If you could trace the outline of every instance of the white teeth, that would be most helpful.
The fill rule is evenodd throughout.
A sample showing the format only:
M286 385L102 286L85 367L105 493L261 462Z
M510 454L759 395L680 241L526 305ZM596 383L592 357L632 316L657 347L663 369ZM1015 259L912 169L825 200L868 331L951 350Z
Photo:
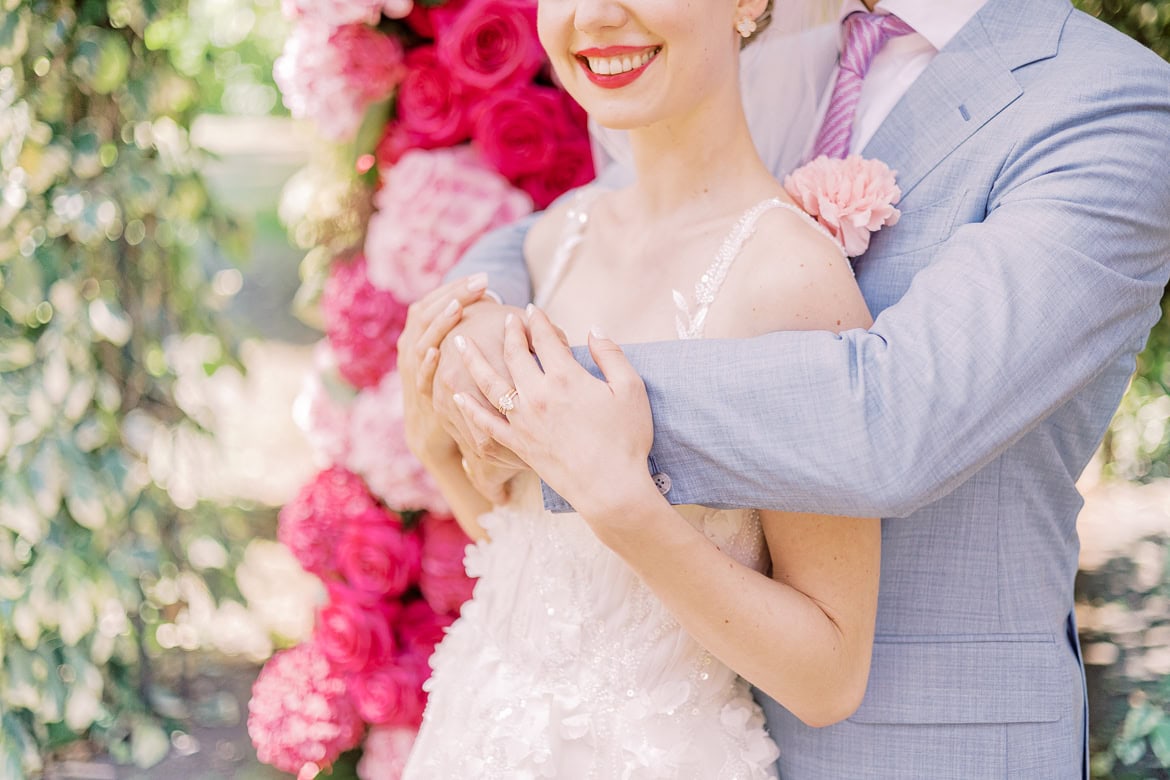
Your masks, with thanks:
M639 55L607 58L590 57L586 58L591 70L598 75L615 75L631 71L645 66L657 53L657 49L646 51Z

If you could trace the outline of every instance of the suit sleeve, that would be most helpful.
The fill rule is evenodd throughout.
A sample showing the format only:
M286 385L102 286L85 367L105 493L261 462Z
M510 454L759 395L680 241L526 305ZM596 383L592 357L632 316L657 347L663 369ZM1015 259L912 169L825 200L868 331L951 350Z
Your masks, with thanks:
M868 331L775 333L748 340L671 342L630 346L626 352L648 386L656 426L650 469L671 476L671 502L768 508L858 516L902 517L947 494L1107 371L1117 372L1114 396L1093 399L1106 425L1136 356L1157 318L1170 255L1170 95L1162 63L1130 77L1123 94L1075 103L1015 145L991 189L984 221L959 227L939 248L935 261L917 274L903 298L883 311ZM565 509L558 496L546 492L549 508Z

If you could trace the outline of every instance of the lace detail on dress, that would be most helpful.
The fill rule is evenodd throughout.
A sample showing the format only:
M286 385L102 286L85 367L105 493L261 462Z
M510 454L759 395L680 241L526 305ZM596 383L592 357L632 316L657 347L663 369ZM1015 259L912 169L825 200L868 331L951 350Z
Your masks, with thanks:
M743 247L755 232L760 216L775 208L781 208L797 214L837 246L839 242L822 226L801 209L775 196L758 204L743 214L718 250L716 258L695 284L694 309L679 290L671 290L676 309L676 328L679 339L692 339L702 337L709 308L714 301L732 265L741 253Z
M585 187L575 194L568 210L562 232L552 259L548 275L540 289L535 292L533 303L538 307L543 309L563 279L578 246L584 238L584 232L588 219L588 208L604 190L597 187Z

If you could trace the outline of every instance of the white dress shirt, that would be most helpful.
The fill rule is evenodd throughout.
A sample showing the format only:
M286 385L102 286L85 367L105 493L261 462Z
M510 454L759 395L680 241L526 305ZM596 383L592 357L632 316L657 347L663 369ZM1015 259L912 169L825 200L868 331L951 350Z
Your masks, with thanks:
M863 82L851 138L850 153L859 153L874 135L879 127L910 86L927 67L934 57L983 6L987 0L880 0L873 12L895 14L915 29L915 33L891 38L877 53ZM842 22L851 12L868 10L860 0L846 0L839 18ZM819 117L823 118L827 112L836 78L835 74L820 105ZM817 133L815 129L807 147L809 153ZM838 44L838 50L843 44L843 25Z

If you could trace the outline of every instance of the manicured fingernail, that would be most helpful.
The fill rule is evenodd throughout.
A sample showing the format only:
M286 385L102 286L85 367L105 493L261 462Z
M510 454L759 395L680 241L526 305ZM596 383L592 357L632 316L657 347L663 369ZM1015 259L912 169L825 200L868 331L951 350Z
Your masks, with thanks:
M488 275L485 273L478 273L468 278L467 284L467 290L472 291L478 291L486 288L488 284Z
M590 329L590 332L594 338L599 339L606 339L607 337L605 333L601 327L597 325L593 325Z
M463 408L466 402L462 394L457 393L452 396L452 400L458 407Z
M514 316L510 311L506 316L504 322L505 326L509 326L513 322Z
M456 313L459 307L459 303L458 300L452 299L449 303L444 310L444 316L450 316Z
M526 314L528 318L531 318L536 308L533 303L529 303L526 308Z
M424 362L429 362L435 358L438 354L438 350L433 347L429 347L424 357Z
M464 352L467 346L465 338L461 335L456 335L454 339L455 345L459 352Z

